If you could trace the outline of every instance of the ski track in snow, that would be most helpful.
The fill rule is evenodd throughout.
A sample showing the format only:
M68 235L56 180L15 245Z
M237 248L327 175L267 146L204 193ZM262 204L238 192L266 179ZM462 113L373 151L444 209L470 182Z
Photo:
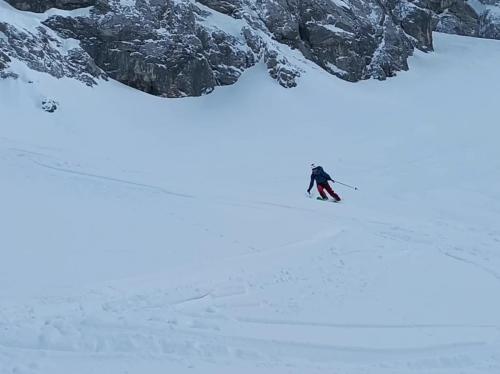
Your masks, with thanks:
M296 333L299 341L284 341L278 337L262 339L251 337L224 334L224 321L227 317L211 312L209 318L204 317L205 312L186 313L177 308L206 301L220 300L222 296L214 297L218 292L212 290L166 303L143 295L143 305L136 299L122 301L124 306L116 308L103 302L102 311L93 317L75 318L72 304L61 308L60 304L55 306L55 310L70 308L68 315L57 313L34 323L33 316L0 327L6 333L0 339L0 352L8 356L21 351L42 351L46 354L64 353L86 357L97 353L111 358L118 354L132 354L141 359L148 357L168 357L172 360L193 360L210 362L214 359L234 362L282 362L311 371L313 364L331 365L347 373L363 365L386 367L399 371L466 370L473 369L487 363L497 367L499 360L495 353L495 346L485 341L465 340L447 344L428 344L407 348L392 349L369 346L318 344L300 341L301 332ZM459 330L463 329L484 330L494 330L499 335L499 326L486 324L373 324L327 323L242 317L230 317L231 323L260 326L285 325L292 334L296 325L311 328L333 329L332 334L338 329L357 330ZM29 158L33 163L44 168L67 174L154 190L177 197L195 197L166 191L161 187L57 167ZM384 228L378 234L384 241L388 240L415 243L422 237L421 233L385 222L377 222ZM279 247L282 251L291 247L301 247L320 242L328 237L335 237L328 234L317 238L291 242ZM45 371L35 365L25 372L36 373ZM136 314L156 310L156 314L137 317ZM230 292L225 298L241 295L241 292ZM79 309L84 310L90 307L79 301ZM443 254L461 261L469 262L445 252ZM266 256L277 249L266 249L262 256ZM359 253L358 251L343 252L341 256ZM6 370L16 372L17 364ZM273 204L254 202L273 208ZM135 321L131 326L127 320ZM484 270L481 265L472 264ZM286 209L291 207L276 205Z
M153 296L141 295L139 299L123 300L116 304L101 301L101 312L95 312L95 301L87 305L82 299L76 308L73 301L62 307L60 302L54 304L49 299L47 306L56 310L70 310L67 314L54 313L38 321L33 311L38 306L27 307L31 314L21 319L22 313L17 314L17 322L0 324L4 334L0 338L0 352L7 356L14 355L20 350L66 353L77 354L81 357L97 353L110 357L119 354L133 354L143 358L151 355L173 359L192 359L211 362L214 357L232 361L283 362L294 363L299 367L307 367L313 363L341 365L346 372L360 365L372 365L401 370L412 370L472 369L488 361L496 368L500 362L495 354L495 346L485 341L468 340L445 344L426 344L418 346L393 349L368 346L319 344L300 341L301 332L296 333L299 341L283 341L279 337L262 339L253 337L224 334L225 315L212 312L207 316L205 305L200 312L197 303L208 303L245 294L245 291L221 292L213 288L188 297L182 297L166 302ZM337 330L392 330L423 331L472 329L476 331L491 330L500 337L499 326L490 324L456 324L426 323L390 324L337 323L232 316L229 322L236 325L273 326L286 326L288 331L292 333L296 327L332 329L332 335ZM28 159L34 164L43 168L74 176L127 185L160 192L170 196L186 198L196 198L195 196L168 191L161 187L52 165L37 160L32 157L49 157L41 153L27 150L10 149L20 153L18 157L29 155ZM372 222L382 229L376 234L384 240L428 244L429 240L420 232L395 225L389 222ZM341 234L346 231L340 230L334 234L323 234L315 238L289 242L276 248L269 248L260 253L265 257L277 250L285 251L292 247L301 248ZM474 266L498 278L495 272L483 266L444 251L443 255ZM257 201L253 203L271 208L298 209L285 205ZM335 255L343 257L350 254L358 254L364 251L345 251ZM180 309L192 304L198 312L185 312ZM40 372L35 364L28 372L34 373ZM93 310L94 317L86 316L86 309ZM79 309L81 316L75 319L75 308ZM485 360L485 352L489 352L490 358ZM234 287L228 284L217 287ZM17 372L15 364L11 372ZM131 326L127 320L135 321ZM157 312L147 316L152 310Z
M265 324L294 325L317 326L337 328L360 329L408 329L431 328L442 328L444 329L462 327L485 328L491 328L500 329L500 326L494 325L475 325L453 324L396 324L392 325L386 324L346 324L326 323L307 321L309 322L302 321L274 320L251 318L238 318L238 321L252 323Z
M410 368L424 370L474 367L485 360L484 353L490 351L491 359L496 360L494 347L483 341L463 341L450 344L436 344L417 347L392 349L362 346L343 346L283 341L279 339L262 339L224 334L211 315L211 319L195 318L178 318L171 308L189 302L207 300L208 292L201 295L159 306L164 309L144 320L142 325L127 320L138 321L137 316L126 316L134 311L118 307L101 306L100 317L93 309L87 316L85 303L79 301L58 310L68 309L66 315L59 314L39 321L33 320L33 310L31 310L30 322L25 326L17 322L1 326L4 333L0 339L0 352L35 351L88 354L100 353L109 356L122 353L133 353L140 357L159 356L186 357L209 361L212 356L248 361L277 361L298 362L302 364L317 362L333 362L337 364L357 365L361 363L373 365L388 365L402 370ZM345 325L295 321L237 318L236 323L302 325L341 329L436 329L473 328L477 329L492 328L498 329L498 326L441 325L437 324L417 325ZM32 330L38 331L31 341L22 341L27 329ZM123 304L136 309L139 299ZM150 311L150 306L144 306L134 312ZM148 303L144 294L141 301ZM16 319L22 317L18 312ZM93 305L96 310L100 305Z
M49 165L41 162L34 159L31 159L32 162L42 167L68 174L91 178L99 179L100 180L114 182L128 185L138 187L154 190L161 193L178 197L187 198L195 198L194 196L190 195L183 194L175 192L169 191L161 187L147 184L139 183L121 179L99 175L88 173L60 167Z
M57 171L62 173L101 180L105 182L110 182L119 183L135 187L138 187L159 192L164 194L178 197L195 199L199 197L193 195L170 191L160 186L116 178L108 176L100 175L74 169L51 165L40 161L33 157L29 157L30 161L41 167ZM309 209L263 201L255 201L241 202L222 200L218 203L231 204L238 206L250 206L254 204L262 206L272 207L307 212L316 212L312 209ZM17 148L9 148L13 151L20 152L17 157L23 157L27 155L46 157L48 156L42 153L25 150ZM212 199L212 201L217 201L217 199Z
M489 274L498 280L500 280L500 274L499 274L493 270L481 264L477 263L473 261L453 254L447 252L443 252L444 255L449 257L455 260L469 264L475 267L480 269L488 274Z

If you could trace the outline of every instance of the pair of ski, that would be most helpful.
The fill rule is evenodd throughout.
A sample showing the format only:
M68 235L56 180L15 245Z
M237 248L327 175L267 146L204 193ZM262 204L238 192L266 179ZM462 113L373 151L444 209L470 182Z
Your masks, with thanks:
M328 202L334 203L338 203L341 201L337 201L333 199L324 199L318 196L317 198L316 196L316 200ZM312 198L314 197L310 195L306 195L310 198Z
M333 199L323 199L323 198L319 196L315 198L317 199L316 200L335 203L340 203L341 201L342 200L337 201ZM310 194L306 194L306 196L312 199L313 197L314 196Z
M331 199L324 199L320 197L316 197L317 200L327 202L336 203L340 203L340 199L339 201Z

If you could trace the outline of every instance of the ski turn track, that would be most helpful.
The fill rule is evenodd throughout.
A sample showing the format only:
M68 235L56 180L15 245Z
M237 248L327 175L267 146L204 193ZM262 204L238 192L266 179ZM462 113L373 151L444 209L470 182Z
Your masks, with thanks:
M289 325L292 329L297 326L311 326L329 329L332 335L340 329L347 330L356 329L359 339L364 334L358 330L406 330L411 341L412 330L459 329L498 329L498 326L416 325L383 325L323 324L302 322L240 318L227 321L225 316L212 311L209 318L191 316L178 309L187 303L204 304L201 311L207 312L207 302L220 301L221 297L213 298L206 293L180 301L162 304L161 300L143 295L115 303L103 302L62 301L53 305L47 301L42 309L67 310L66 314L57 314L40 319L33 316L33 310L17 311L15 320L1 323L0 353L3 357L32 356L48 357L66 355L83 359L96 356L103 360L115 358L125 354L138 360L192 362L196 365L207 365L214 361L227 363L228 368L247 364L268 365L279 371L282 364L291 370L315 370L318 366L342 373L355 373L375 368L402 373L437 373L444 369L470 373L487 372L500 367L500 355L495 346L483 341L459 341L454 343L412 346L405 348L382 348L366 345L344 345L320 344L302 341L299 333L295 339L287 340L277 337L258 338L241 335L229 335L224 332L226 324L235 324L233 331L238 331L242 324ZM47 372L41 367L24 371L30 373ZM2 373L16 373L15 368L4 367ZM141 302L145 306L137 307Z

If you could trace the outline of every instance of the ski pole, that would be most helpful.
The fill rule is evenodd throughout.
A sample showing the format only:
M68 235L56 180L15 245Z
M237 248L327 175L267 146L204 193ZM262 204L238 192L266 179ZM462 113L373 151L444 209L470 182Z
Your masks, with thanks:
M336 179L334 182L353 189L356 190L358 190L358 188L354 186L349 185L338 181Z

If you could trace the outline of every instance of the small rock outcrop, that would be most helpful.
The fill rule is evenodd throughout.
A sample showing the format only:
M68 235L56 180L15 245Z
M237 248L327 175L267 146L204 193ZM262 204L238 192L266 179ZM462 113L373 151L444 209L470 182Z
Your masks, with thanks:
M45 98L47 99L43 99L41 105L42 110L47 111L45 112L51 113L55 112L58 108L59 104L56 100Z

